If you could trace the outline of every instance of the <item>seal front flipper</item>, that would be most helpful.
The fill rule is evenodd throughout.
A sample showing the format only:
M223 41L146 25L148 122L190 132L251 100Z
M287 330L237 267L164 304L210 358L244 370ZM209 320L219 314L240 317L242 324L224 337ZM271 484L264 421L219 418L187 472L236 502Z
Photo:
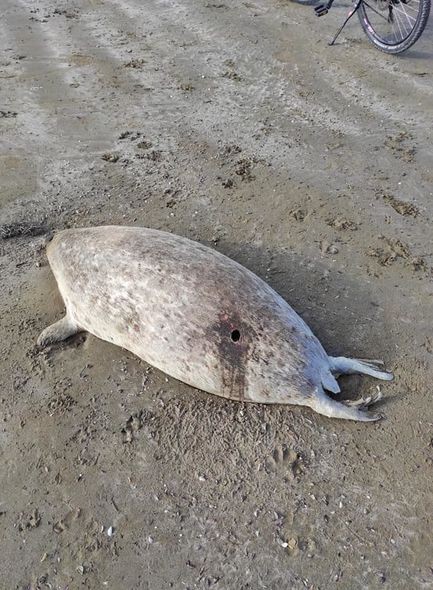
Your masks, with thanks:
M44 329L38 338L37 342L38 346L43 347L47 346L47 345L62 341L71 336L81 331L81 330L73 320L67 315L60 320Z

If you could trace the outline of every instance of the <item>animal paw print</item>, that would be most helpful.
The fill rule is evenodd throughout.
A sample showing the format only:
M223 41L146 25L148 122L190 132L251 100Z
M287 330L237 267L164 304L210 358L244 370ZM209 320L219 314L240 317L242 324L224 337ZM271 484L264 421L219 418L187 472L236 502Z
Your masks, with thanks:
M121 431L123 438L123 443L131 443L134 439L134 433L138 431L142 426L141 414L134 414L128 419L125 427Z
M266 467L269 472L278 472L284 475L290 475L297 478L303 471L303 466L302 457L297 452L292 449L281 446L277 446L274 450L266 462Z

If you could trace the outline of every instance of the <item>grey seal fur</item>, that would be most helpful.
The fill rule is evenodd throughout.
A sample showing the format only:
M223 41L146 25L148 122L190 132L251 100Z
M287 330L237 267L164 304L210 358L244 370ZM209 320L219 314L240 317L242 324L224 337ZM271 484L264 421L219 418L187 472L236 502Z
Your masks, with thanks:
M124 348L171 376L201 390L231 399L251 402L304 405L325 416L372 422L382 417L366 410L379 396L348 403L338 402L324 392L340 392L336 379L340 374L361 373L385 380L392 380L392 375L378 369L379 361L364 361L342 357L330 357L305 322L270 286L253 273L221 253L191 240L158 230L137 227L103 226L99 227L65 230L57 233L47 247L47 255L66 308L66 316L40 333L38 344L44 346L64 339L80 331L87 331L100 338Z

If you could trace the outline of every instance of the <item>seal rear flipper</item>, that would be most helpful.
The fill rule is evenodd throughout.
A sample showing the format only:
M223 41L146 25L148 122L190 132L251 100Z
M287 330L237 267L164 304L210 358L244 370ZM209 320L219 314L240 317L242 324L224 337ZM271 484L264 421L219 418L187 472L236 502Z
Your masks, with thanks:
M323 390L317 390L315 395L310 401L309 406L318 413L331 418L337 418L355 421L360 421L367 422L378 421L384 417L380 414L371 412L366 410L368 406L378 400L375 399L363 399L352 402L338 402L327 396Z
M342 357L329 357L331 371L334 375L349 374L365 374L383 380L389 381L393 379L393 374L385 371L381 371L377 368L377 364L381 364L381 361L367 361Z
M377 392L376 392L366 397L362 397L357 400L346 400L342 402L349 407L355 407L359 409L365 409L381 400L383 396L378 386Z

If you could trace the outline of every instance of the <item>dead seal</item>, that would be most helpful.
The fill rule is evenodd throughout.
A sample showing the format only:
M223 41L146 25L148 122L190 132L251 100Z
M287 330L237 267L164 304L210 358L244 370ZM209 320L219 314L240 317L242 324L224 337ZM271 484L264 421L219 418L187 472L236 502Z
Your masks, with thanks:
M325 390L335 394L340 391L336 379L340 374L361 373L389 381L393 375L378 370L379 361L364 361L340 357L330 357L307 325L272 288L252 272L215 250L185 238L157 230L135 227L106 226L102 227L64 230L55 235L47 248L47 255L66 307L66 316L40 333L38 344L44 346L64 339L80 331L85 331L128 350L169 375L201 390L231 399L252 402L305 405L324 416L364 421L376 421L380 416L366 410L378 397L347 403L338 402L326 394Z

